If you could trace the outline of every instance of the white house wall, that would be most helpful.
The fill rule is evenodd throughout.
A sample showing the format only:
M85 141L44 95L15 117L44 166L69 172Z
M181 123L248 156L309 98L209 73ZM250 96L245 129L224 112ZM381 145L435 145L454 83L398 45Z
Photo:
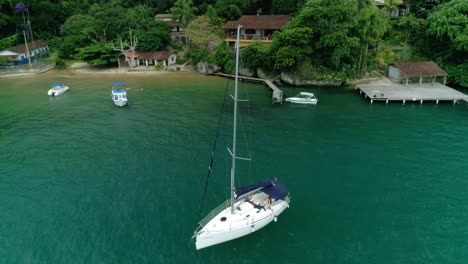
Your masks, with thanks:
M171 65L176 64L176 56L177 55L173 54L169 57L168 62L168 64Z
M399 80L397 81L401 80L402 77L400 72L397 68L393 66L389 66L389 78L395 80Z

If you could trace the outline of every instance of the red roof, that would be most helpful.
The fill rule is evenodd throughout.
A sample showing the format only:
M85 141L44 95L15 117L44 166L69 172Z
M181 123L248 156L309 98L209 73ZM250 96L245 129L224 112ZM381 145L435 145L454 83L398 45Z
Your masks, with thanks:
M427 61L425 62L397 62L393 63L394 66L398 68L401 73L408 77L432 76L447 76L448 74L432 61Z
M155 60L159 60L157 61L164 60L168 60L171 55L171 52L162 51L152 52L147 52L135 51L134 53L130 51L129 51L126 53L127 57L134 58L142 59Z
M229 21L224 25L224 29L236 29L239 24L246 29L269 29L273 30L276 29L280 29L289 22L290 16L288 15L244 15L246 16L241 16L239 20L235 21Z
M32 51L36 49L42 48L47 46L49 45L45 42L41 40L36 40L38 41L33 41L28 43L28 47L29 51ZM25 44L21 44L13 47L7 50L17 53L25 53L26 51L26 46Z

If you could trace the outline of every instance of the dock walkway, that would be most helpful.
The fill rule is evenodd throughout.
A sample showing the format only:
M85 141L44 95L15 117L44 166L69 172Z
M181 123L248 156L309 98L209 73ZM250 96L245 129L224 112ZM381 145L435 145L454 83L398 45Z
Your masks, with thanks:
M464 94L456 90L439 83L410 84L406 85L393 83L389 83L385 84L357 84L356 89L360 91L360 94L364 93L365 97L370 99L370 103L377 101L383 101L387 103L393 101L398 101L403 103L407 102L418 102L421 104L425 101L429 101L439 103L439 101L450 101L454 103L460 100L464 100L467 101L468 97Z
M259 78L240 76L239 75L239 79L241 79L251 81L262 82L266 84L272 91L272 103L282 103L283 101L283 92L270 80L263 79ZM215 75L231 78L235 78L235 75L222 73L215 73Z

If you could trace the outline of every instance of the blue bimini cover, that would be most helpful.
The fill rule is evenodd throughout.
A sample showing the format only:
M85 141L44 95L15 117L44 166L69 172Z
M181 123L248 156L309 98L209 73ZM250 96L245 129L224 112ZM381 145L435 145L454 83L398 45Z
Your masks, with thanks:
M276 182L272 185L268 187L263 188L261 191L265 193L270 196L276 200L282 199L287 196L289 192L287 186L281 182L275 181Z
M237 188L234 191L234 198L236 198L236 199L244 194L245 194L254 190L259 189L273 185L273 181L274 183L275 179L269 179L267 180L263 180L254 184L249 185Z
M126 91L123 89L119 89L113 88L112 91L114 94L126 94Z
M269 180L264 180L254 184L241 187L235 189L234 192L234 198L239 199L237 198L245 194L258 189L259 190L265 193L270 196L276 200L281 199L288 195L289 192L287 186L279 182L275 179L267 179Z
M64 85L60 83L59 83L54 83L53 82L52 87L60 87Z
M112 85L114 87L119 86L123 86L126 85L122 82L113 82Z

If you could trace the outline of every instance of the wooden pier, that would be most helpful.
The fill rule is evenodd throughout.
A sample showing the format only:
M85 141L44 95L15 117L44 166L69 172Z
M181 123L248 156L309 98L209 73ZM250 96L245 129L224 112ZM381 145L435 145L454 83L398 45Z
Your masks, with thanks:
M262 82L266 84L272 91L272 103L282 103L283 101L283 92L270 80L263 79L259 78L240 76L239 77L240 80L245 80L257 82ZM231 74L219 73L215 73L215 75L231 78L234 78L235 76Z
M433 83L411 84L406 85L393 83L387 83L385 84L358 84L355 89L359 90L360 94L364 94L365 98L369 99L371 104L375 101L381 101L387 103L392 102L402 102L403 105L407 102L416 102L422 104L426 101L434 102L437 104L443 101L449 101L455 103L460 100L464 100L467 101L468 97L464 94L456 90L439 83Z

